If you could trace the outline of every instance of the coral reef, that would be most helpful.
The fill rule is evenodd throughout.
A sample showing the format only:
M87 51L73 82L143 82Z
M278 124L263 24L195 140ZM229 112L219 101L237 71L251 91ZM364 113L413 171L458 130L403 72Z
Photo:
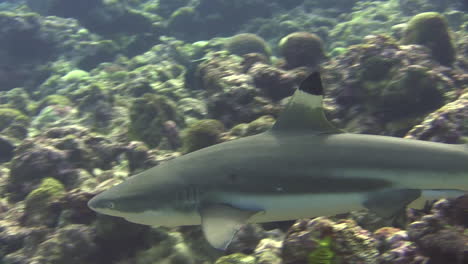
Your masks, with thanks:
M86 206L92 197L135 174L184 154L213 144L260 133L270 128L299 83L313 70L320 66L325 87L325 108L328 118L338 126L352 132L398 136L414 139L460 144L468 142L468 58L468 3L463 0L327 0L122 0L0 0L0 206L0 263L31 264L87 263L92 264L206 264L245 263L266 264L345 263L412 264L465 263L468 258L466 230L468 202L467 196L428 203L422 210L408 209L399 228L389 226L394 219L383 219L366 210L325 218L305 219L289 222L246 225L238 232L226 252L215 251L204 239L200 227L154 228L133 224L119 218L97 215Z
M415 125L421 121L418 117L436 110L444 104L456 86L457 73L448 71L437 62L432 59L428 51L417 46L399 46L392 38L382 35L367 37L364 44L352 46L347 53L334 59L325 68L334 72L331 76L324 75L325 81L331 84L328 90L334 102L330 105L332 118L337 117L344 122L343 126L350 131L375 134L380 133L398 136L403 136Z

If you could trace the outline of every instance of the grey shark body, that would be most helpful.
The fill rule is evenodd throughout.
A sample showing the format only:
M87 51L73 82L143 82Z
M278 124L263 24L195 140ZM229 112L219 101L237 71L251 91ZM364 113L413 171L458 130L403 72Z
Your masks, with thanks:
M333 127L325 118L322 107L322 90L319 73L314 73L306 79L272 129L264 133L212 146L180 157L145 171L98 195L88 203L91 209L105 214L122 217L132 222L155 226L202 225L207 240L215 247L225 249L238 229L247 222L264 222L290 220L301 218L336 214L358 209L367 208L384 217L390 217L418 198L435 198L462 195L468 188L468 152L465 146L436 143L382 136L362 135L345 133Z

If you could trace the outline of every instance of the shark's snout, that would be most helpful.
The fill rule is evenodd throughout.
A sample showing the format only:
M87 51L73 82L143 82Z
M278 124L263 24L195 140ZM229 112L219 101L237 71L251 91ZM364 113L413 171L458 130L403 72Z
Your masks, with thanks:
M114 204L113 202L106 199L103 199L99 196L101 195L98 195L89 200L87 204L89 208L97 212L101 212L103 210L113 209L115 205Z

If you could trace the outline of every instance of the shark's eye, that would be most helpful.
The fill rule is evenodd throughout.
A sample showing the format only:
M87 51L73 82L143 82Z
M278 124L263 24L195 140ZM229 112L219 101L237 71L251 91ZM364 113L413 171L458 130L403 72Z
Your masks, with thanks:
M115 203L113 202L109 202L105 205L107 205L107 208L112 209L115 207Z

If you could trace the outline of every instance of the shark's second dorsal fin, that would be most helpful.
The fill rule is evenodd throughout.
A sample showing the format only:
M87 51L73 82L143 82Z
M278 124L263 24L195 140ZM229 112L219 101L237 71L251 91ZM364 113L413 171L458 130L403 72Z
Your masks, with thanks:
M308 131L312 133L323 134L342 133L342 131L338 129L329 122L326 117L323 108L323 88L320 75L318 71L309 75L301 84L299 88L294 94L288 105L279 117L272 129L272 131Z

